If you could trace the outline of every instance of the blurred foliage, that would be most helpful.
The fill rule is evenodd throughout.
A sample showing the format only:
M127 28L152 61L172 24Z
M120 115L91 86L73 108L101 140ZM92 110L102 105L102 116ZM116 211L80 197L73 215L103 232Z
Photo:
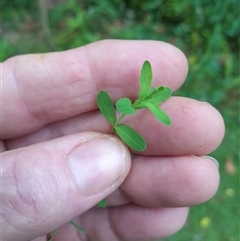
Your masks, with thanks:
M226 133L223 143L212 155L220 161L220 171L222 178L221 184L218 192L212 200L203 205L193 208L188 221L183 230L174 236L166 239L170 241L177 240L237 241L239 216L239 186L238 179L239 175L240 125L239 105L240 101L239 44L240 40L239 17L239 0L185 0L181 1L165 0L153 0L149 1L137 0L44 0L32 1L26 0L2 0L2 24L3 30L1 40L1 61L15 55L37 52L46 52L51 50L60 51L80 46L98 40L107 38L130 39L148 39L166 41L178 47L186 54L189 64L189 73L184 86L174 95L182 95L209 102L217 108L223 116L226 126ZM229 174L224 164L231 158L235 170L234 174ZM205 217L212 221L208 228L201 227L201 220ZM44 1L46 9L39 7L39 1ZM45 10L47 10L47 21L43 22ZM50 33L46 35L46 27L50 29ZM233 190L232 192L226 192L226 190ZM234 194L229 196L227 193Z

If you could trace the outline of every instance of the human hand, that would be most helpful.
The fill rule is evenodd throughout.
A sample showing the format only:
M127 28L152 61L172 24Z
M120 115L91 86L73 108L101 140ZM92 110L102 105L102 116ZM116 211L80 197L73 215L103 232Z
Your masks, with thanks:
M147 149L141 153L136 153L132 161L128 149L116 138L107 134L111 128L97 109L96 96L100 89L106 90L114 100L125 96L135 99L139 88L138 78L143 61L150 60L153 70L153 86L165 85L176 91L183 83L187 73L187 61L179 50L168 44L155 41L123 41L111 40L97 42L80 48L58 53L17 56L2 63L3 77L1 132L2 143L1 196L2 213L1 218L4 241L24 241L28 240L45 241L45 234L61 226L54 240L59 241L66 240L109 241L116 240L127 241L142 240L148 241L168 236L178 231L185 222L188 212L188 206L195 205L206 201L212 197L218 188L219 178L218 168L212 159L205 156L220 144L224 134L224 125L220 114L209 104L182 97L172 97L161 105L172 120L172 126L162 126L146 109L125 120L143 136L147 143ZM74 227L66 223L72 219L87 230L87 236L76 231ZM106 196L109 207L102 209L92 207Z

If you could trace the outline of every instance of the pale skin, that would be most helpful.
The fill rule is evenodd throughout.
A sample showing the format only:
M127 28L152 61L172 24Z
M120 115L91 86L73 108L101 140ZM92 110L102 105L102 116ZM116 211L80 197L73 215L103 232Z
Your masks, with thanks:
M168 44L156 41L128 41L106 40L64 52L18 56L9 59L2 63L2 93L1 142L2 158L1 179L2 183L1 204L2 240L28 241L45 241L49 232L61 226L54 240L105 241L149 241L172 235L184 225L188 214L188 207L202 203L210 199L216 193L219 183L219 174L217 164L207 155L218 147L224 135L224 125L221 114L209 104L182 97L172 97L161 106L173 121L170 127L160 124L146 109L124 120L140 133L147 142L147 149L141 153L136 153L132 161L128 149L117 138L110 135L111 127L97 110L96 97L99 90L103 89L108 92L114 101L121 97L136 98L139 87L138 79L141 67L145 60L150 60L153 70L153 86L167 85L175 92L184 83L188 70L186 58L178 49ZM81 234L67 222L73 220L88 231L86 235ZM92 208L107 195L108 207L104 209Z

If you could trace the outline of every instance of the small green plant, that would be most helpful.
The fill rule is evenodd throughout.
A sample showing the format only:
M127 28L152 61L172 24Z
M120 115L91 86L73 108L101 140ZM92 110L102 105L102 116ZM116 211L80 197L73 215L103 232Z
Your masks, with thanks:
M99 91L97 98L97 103L100 111L105 118L112 126L112 134L116 133L127 146L136 151L143 151L147 148L146 142L142 136L132 128L125 124L120 123L123 118L127 115L135 114L137 110L147 108L151 111L158 121L162 122L163 124L170 125L171 121L167 114L158 106L172 95L172 90L168 87L161 86L151 88L152 76L152 69L151 65L149 61L145 61L142 66L140 78L140 89L138 94L138 98L134 101L132 101L128 98L120 98L116 103L116 108L120 114L119 118L116 117L116 113L114 105L108 93L103 90ZM97 206L103 208L107 205L106 198L105 200L100 201Z
M97 96L97 104L100 111L105 118L112 126L112 134L116 133L125 144L130 148L136 151L143 151L147 148L146 142L142 136L132 128L125 124L120 123L126 115L131 115L135 114L137 110L146 108L150 110L156 118L159 121L166 125L170 125L171 121L167 114L159 107L160 104L169 98L172 94L171 88L165 86L155 87L151 88L152 76L152 69L151 65L149 61L145 61L142 66L140 78L140 89L138 94L138 98L134 101L132 101L127 97L117 100L115 109L113 102L107 92L100 90ZM97 206L103 208L107 205L106 199L101 200ZM69 222L80 231L85 233L85 230L72 221ZM47 241L52 241L58 230L54 230L51 234L51 236ZM116 108L120 114L119 118L117 118L116 113Z
M121 124L120 122L126 115L130 115L135 114L137 110L147 108L151 111L158 121L162 122L163 124L170 125L171 121L167 114L158 106L171 96L172 92L170 88L162 86L150 88L152 80L152 70L151 65L149 61L145 61L142 67L140 78L140 89L138 94L138 98L133 102L128 98L122 98L116 101L116 109L120 112L120 116L121 117L117 118L114 106L112 101L108 93L103 90L99 91L97 98L97 103L100 110L102 114L106 119L112 126L112 135L115 131L123 142L132 149L138 151L142 151L146 149L146 143L142 136L129 126L125 124Z

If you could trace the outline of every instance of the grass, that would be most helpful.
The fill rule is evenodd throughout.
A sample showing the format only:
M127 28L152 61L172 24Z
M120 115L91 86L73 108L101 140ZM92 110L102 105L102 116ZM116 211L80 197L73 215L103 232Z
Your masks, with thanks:
M53 50L63 50L83 45L98 40L106 38L137 39L149 39L167 41L180 48L187 56L190 68L186 82L182 89L174 94L186 96L209 102L217 108L223 116L226 126L226 134L222 144L212 155L219 160L220 166L221 182L219 190L212 200L199 206L191 208L189 218L183 229L175 235L164 240L167 241L180 241L184 240L197 241L239 241L240 200L239 175L240 126L239 119L240 90L239 59L239 4L237 0L203 0L199 1L191 0L176 1L170 0L154 0L150 1L136 0L104 0L100 1L94 0L85 1L79 0L59 1L51 6L44 5L45 1L11 0L2 0L3 14L3 36L0 40L1 46L1 61L15 55L38 52L45 52Z

